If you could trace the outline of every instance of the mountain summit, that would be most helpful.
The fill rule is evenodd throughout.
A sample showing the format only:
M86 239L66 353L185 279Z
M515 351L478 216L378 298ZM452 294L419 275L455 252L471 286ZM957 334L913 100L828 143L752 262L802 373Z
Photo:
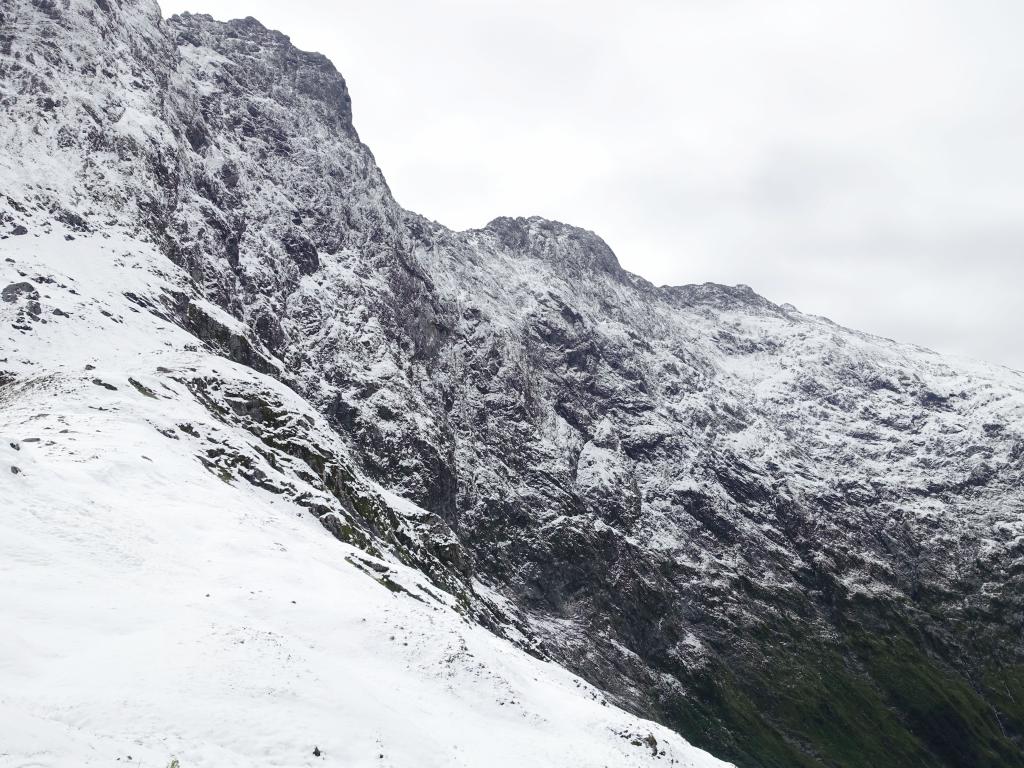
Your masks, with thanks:
M106 764L119 756L192 765L290 765L336 758L343 765L721 765L698 747L741 766L1024 766L1024 375L859 333L762 298L745 286L656 287L627 271L595 233L539 218L498 218L483 228L458 233L401 208L354 128L346 83L330 63L251 19L227 22L190 14L165 19L145 0L8 0L0 9L0 406L3 517L1 611L15 631L0 642L1 755L48 765Z

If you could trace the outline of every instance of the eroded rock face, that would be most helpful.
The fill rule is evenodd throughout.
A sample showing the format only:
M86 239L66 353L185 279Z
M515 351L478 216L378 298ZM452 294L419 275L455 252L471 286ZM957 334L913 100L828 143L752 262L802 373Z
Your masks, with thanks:
M0 299L8 303L15 303L24 297L30 300L38 300L39 296L38 292L32 284L28 282L20 282L7 285L0 294Z
M122 226L158 242L195 280L195 295L169 302L182 324L235 359L284 379L329 419L365 473L429 510L456 538L423 558L453 580L479 579L509 600L510 612L477 612L485 623L515 622L525 643L606 689L624 706L677 728L690 740L744 766L1023 765L1024 711L1024 377L1007 369L949 361L928 351L868 336L772 303L743 286L656 287L624 271L607 245L591 232L544 219L497 219L480 230L457 233L400 208L355 130L345 82L324 57L295 50L286 37L250 19L225 23L190 14L163 21L150 2L40 4L18 0L4 7L6 36L0 40L4 151L27 170L0 195L3 222L44 227L56 220L84 235ZM232 328L197 309L196 296L217 304L238 321Z

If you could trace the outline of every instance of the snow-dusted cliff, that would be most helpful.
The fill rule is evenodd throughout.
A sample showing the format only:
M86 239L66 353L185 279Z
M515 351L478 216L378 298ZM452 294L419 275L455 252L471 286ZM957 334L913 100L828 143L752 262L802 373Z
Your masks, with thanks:
M853 332L762 298L744 286L656 287L625 271L599 236L555 221L501 218L478 230L457 233L400 208L354 128L345 82L323 56L302 52L252 19L225 23L188 15L167 20L146 0L8 0L0 11L0 250L5 260L0 407L15 443L37 412L66 424L9 456L18 469L1 488L41 527L7 514L3 521L42 548L49 537L79 553L87 510L59 487L88 481L86 500L121 477L134 488L106 510L144 540L151 507L172 551L184 545L168 515L202 527L193 504L206 496L226 517L209 530L218 548L232 549L231 535L282 537L273 509L314 514L341 543L317 537L318 558L337 553L339 583L356 583L414 614L420 597L458 627L456 613L516 646L585 677L615 704L654 719L739 765L1022 765L1024 678L1024 375ZM623 714L615 727L588 714L566 724L566 738L588 743L590 728L644 730ZM638 760L632 738L593 741L614 760ZM76 436L85 464L71 463L70 436L98 428L118 432L92 446ZM290 584L313 584L297 559L266 567ZM355 549L391 562L411 588L364 563ZM27 677L18 708L54 682ZM93 586L119 578L111 562L88 571ZM568 747L560 765L604 764ZM308 542L311 529L295 521L287 534ZM86 612L61 614L69 634ZM264 614L239 613L255 633ZM86 565L68 550L69 574ZM400 589L380 595L371 578ZM36 404L61 392L60 407Z
M308 511L333 509L327 528L352 524L335 488L319 480L317 455L344 472L349 456L321 417L286 387L263 375L197 348L197 338L139 306L180 288L186 280L150 246L112 233L66 241L60 229L4 244L4 285L25 278L40 287L39 313L28 312L27 330L4 338L5 385L0 396L3 478L0 484L0 609L5 629L0 642L0 766L96 766L123 763L164 766L176 757L182 766L572 766L669 764L697 768L724 766L670 731L609 706L603 693L553 664L534 659L465 618L465 606L382 548L384 540L369 533L362 549L337 541ZM410 539L426 513L368 482L349 477L347 491L359 507L389 504L401 514ZM0 309L8 329L19 304L36 300L27 294Z

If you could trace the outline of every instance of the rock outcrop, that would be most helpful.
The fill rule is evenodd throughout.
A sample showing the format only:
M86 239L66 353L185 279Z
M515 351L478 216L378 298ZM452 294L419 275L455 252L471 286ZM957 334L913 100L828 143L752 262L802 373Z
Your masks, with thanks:
M167 303L183 325L239 361L282 379L328 419L359 472L430 511L435 545L403 537L398 512L352 510L354 520L466 601L468 614L602 687L619 705L676 729L692 742L742 766L1024 766L1024 375L855 332L764 299L745 286L657 287L623 269L609 247L592 232L538 218L498 218L481 229L457 233L397 206L370 151L358 140L345 81L323 56L303 52L253 19L225 22L188 14L165 20L147 0L8 0L0 13L0 232L7 237L61 226L88 238L116 229L156 244L192 277L191 295ZM305 436L279 436L271 403L258 413L230 406L223 418L251 420L270 450L291 454L326 492L345 498L347 485ZM234 319L214 324L187 310L190 301L208 301ZM3 300L26 302L31 294L12 284Z

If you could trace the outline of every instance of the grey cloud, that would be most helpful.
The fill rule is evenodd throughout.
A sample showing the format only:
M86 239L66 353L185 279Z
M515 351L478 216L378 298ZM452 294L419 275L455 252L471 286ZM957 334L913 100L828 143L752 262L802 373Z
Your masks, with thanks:
M358 130L374 151L400 203L456 228L476 227L497 215L542 214L591 228L606 237L625 266L657 282L746 282L772 299L881 335L1024 368L1024 315L1017 297L1024 261L1024 54L1017 38L1024 25L1024 6L1015 0L967 3L956 0L777 0L593 2L524 0L383 0L377 3L250 0L172 0L164 12L188 9L226 17L251 15L290 34L298 45L329 54L350 82Z

